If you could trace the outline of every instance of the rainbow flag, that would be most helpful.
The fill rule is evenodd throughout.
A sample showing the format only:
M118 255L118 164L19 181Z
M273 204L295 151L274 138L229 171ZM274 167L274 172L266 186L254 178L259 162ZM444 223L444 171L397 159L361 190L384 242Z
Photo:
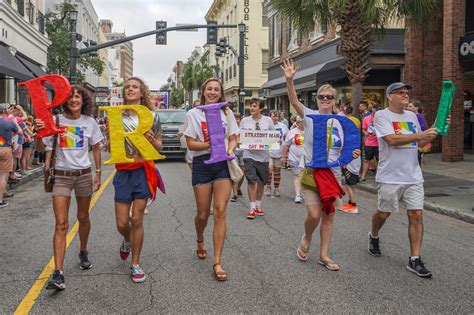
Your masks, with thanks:
M67 126L62 134L60 134L59 140L59 144L62 149L80 149L84 147L84 130L79 127L71 126Z
M7 145L7 141L1 136L0 137L0 146L6 146Z
M394 133L397 135L403 134L407 135L408 134L415 134L416 130L415 126L413 122L401 121L394 121L393 120L392 125L394 129ZM401 147L417 147L417 143L416 142L412 142Z

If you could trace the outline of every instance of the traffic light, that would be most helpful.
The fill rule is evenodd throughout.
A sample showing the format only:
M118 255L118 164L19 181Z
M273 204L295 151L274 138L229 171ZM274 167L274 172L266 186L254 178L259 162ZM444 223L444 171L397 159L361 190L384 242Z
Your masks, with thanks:
M166 45L167 43L167 32L162 32L164 33L160 33L156 34L156 45ZM165 21L156 21L156 29L162 29L167 28L167 22Z
M217 44L217 28L215 27L208 27L207 30L207 44ZM207 24L211 26L212 25L217 25L217 22L215 21L208 21Z

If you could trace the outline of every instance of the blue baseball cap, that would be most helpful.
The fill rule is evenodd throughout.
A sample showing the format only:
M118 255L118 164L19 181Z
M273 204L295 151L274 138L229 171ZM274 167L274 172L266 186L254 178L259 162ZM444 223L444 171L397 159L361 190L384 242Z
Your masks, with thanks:
M403 88L412 89L413 87L412 85L403 83L404 82L396 82L389 85L386 90L386 95L388 95L392 93L396 90Z

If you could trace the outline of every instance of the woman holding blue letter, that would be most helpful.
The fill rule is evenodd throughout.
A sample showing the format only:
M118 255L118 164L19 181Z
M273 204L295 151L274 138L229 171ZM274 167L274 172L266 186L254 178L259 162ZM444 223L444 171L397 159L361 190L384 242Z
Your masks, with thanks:
M208 256L204 244L204 233L210 213L211 203L214 199L213 209L214 213L214 223L213 236L214 254L213 269L216 280L221 281L227 280L227 275L221 265L221 259L226 232L226 210L232 188L232 183L227 163L224 161L205 165L204 161L209 160L211 155L210 139L208 125L212 122L207 122L204 110L197 108L192 108L187 115L187 128L184 133L189 151L193 151L192 184L196 200L197 212L195 220L197 239L197 255L199 259L204 259ZM234 157L234 151L237 146L237 138L239 131L235 118L231 111L225 106L220 112L221 123L228 138L227 156ZM201 88L201 105L206 105L224 102L222 83L216 77L205 80Z
M323 211L320 195L320 190L316 187L311 187L303 185L305 206L307 207L307 215L305 221L305 233L302 238L299 246L297 250L297 256L302 261L307 261L313 233L321 221L320 231L321 243L318 263L330 270L336 271L340 269L338 265L329 257L329 246L333 230L334 212L327 211ZM296 71L296 67L291 59L284 61L282 67L287 83L289 100L297 112L299 116L303 118L305 133L304 156L305 164L309 163L313 158L313 120L305 115L316 115L321 114L328 115L332 114L332 109L335 104L336 98L336 90L330 85L326 84L320 87L317 92L317 97L318 111L307 108L301 103L298 100L293 81ZM328 162L336 161L339 158L344 140L344 136L342 127L339 121L335 119L329 119L327 122L327 151L326 153ZM330 168L339 183L341 176L341 171L340 167ZM341 199L336 198L335 206L337 208L341 206ZM353 156L360 156L360 150L354 150ZM308 173L313 176L312 170ZM306 168L304 172L309 172Z

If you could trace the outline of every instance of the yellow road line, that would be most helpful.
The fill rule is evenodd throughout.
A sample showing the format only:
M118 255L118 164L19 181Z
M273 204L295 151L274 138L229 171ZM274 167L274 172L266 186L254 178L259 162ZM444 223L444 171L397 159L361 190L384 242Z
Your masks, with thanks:
M43 270L31 288L16 309L14 314L28 314L36 301L39 295L43 289L51 274L54 270L54 256L52 256L48 263ZM100 188L97 192L93 197L90 205L89 212L91 211L102 194L112 179L116 171L114 170L103 183ZM74 225L67 235L66 246L66 250L78 232L79 224L77 220Z

